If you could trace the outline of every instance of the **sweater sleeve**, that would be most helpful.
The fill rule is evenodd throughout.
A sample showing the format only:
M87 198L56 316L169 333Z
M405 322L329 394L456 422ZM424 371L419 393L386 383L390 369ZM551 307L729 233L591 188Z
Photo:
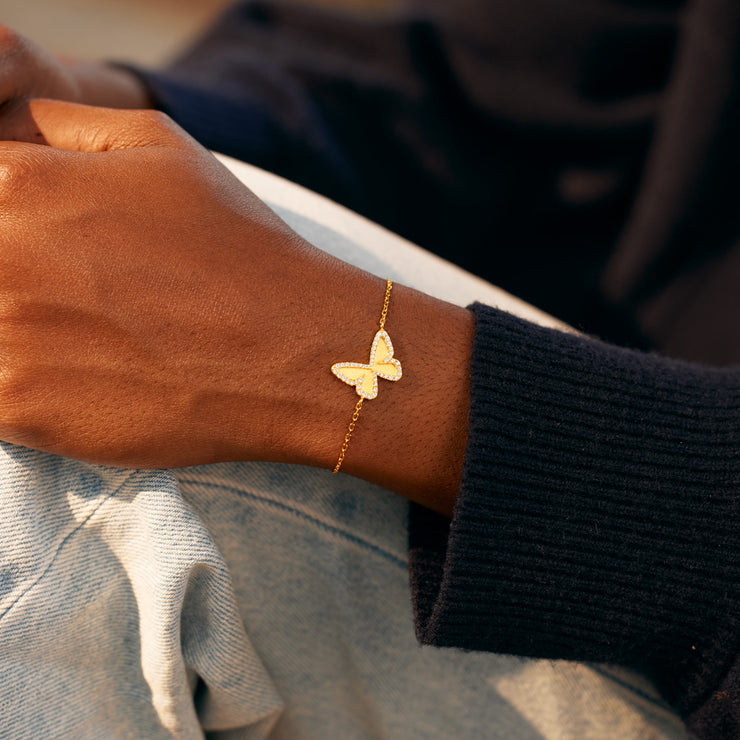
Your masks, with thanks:
M476 329L472 359L470 433L458 502L451 525L418 508L413 512L410 536L411 576L418 636L423 643L550 658L613 662L644 671L702 737L737 737L740 732L740 689L736 661L740 632L740 371L710 369L611 346L594 340L538 327L496 310L475 305Z

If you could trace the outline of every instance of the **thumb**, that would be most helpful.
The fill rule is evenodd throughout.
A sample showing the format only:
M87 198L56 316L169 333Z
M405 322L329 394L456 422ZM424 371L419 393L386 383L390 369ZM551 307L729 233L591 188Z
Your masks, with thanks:
M10 104L2 112L2 135L4 140L19 141L46 145L59 149L84 152L99 152L142 147L160 146L183 147L188 136L162 112L149 110L123 110L95 107L55 100L34 99Z

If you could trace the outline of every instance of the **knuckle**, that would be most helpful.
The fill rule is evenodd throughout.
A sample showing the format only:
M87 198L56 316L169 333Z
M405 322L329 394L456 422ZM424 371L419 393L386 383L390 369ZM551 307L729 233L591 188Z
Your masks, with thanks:
M162 128L168 128L171 123L170 117L165 113L163 111L151 109L147 109L138 111L149 124L155 127Z
M9 91L18 94L21 90L19 79L22 80L26 78L29 67L33 66L32 57L33 55L28 42L25 38L7 26L0 25L0 63L2 67L2 75L5 88L4 92L7 98Z
M103 151L109 148L110 136L110 132L106 126L100 123L90 122L84 129L80 128L71 133L71 137L72 143L74 148L80 151Z
M38 183L38 157L35 151L29 146L20 146L10 150L3 151L0 157L0 199L6 205L22 193L26 192Z
M168 115L158 110L145 109L132 111L128 115L129 135L132 140L141 145L147 145L169 143L178 129L176 125Z
M145 110L133 110L128 113L129 119L129 125L134 129L143 130L155 130L162 126L162 119L165 114L156 110Z
M22 184L31 176L34 168L27 155L16 152L5 152L0 162L0 191L12 191Z
M21 36L6 25L0 24L0 54L5 55L12 55L17 53L22 50L24 41Z

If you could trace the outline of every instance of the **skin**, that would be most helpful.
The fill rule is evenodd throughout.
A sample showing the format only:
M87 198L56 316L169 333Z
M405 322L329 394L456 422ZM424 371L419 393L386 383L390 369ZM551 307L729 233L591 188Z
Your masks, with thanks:
M328 369L339 360L366 361L385 292L384 281L323 253L295 234L216 160L163 114L152 111L120 111L49 100L9 99L0 118L0 219L0 439L91 462L130 467L169 467L235 460L272 460L333 468L357 397L353 389L337 380ZM405 374L397 384L381 380L379 398L366 402L342 470L383 486L449 516L459 485L467 432L469 362L474 320L467 311L397 284L393 291L387 325Z

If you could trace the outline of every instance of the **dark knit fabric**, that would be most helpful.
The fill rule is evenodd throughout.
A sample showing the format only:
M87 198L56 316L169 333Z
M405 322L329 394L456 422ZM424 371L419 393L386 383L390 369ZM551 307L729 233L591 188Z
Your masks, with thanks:
M448 538L446 526L426 512L414 511L410 544L418 636L424 642L532 656L621 663L645 671L685 717L700 708L720 686L738 654L740 643L740 370L714 370L610 346L594 340L537 327L491 308L477 306L471 382L470 434L460 495ZM740 696L735 678L732 705L736 714Z
M694 711L689 718L688 725L695 733L697 737L727 740L740 737L740 703L737 698L740 694L740 657L738 657L719 685L713 691L706 701Z

